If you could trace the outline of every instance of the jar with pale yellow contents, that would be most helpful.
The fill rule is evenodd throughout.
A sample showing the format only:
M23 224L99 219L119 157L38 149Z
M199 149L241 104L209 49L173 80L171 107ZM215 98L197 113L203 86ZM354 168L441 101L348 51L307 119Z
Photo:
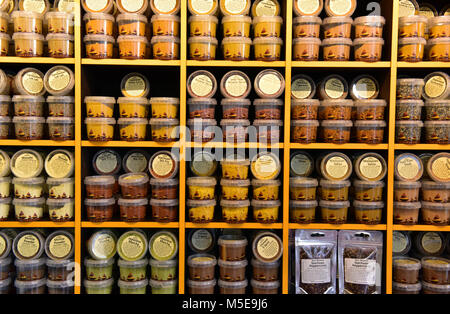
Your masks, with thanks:
M322 200L319 204L321 208L321 218L324 223L337 224L342 224L347 222L348 209L350 206L350 201L326 201Z
M59 199L74 198L74 178L47 178L48 194L49 198L52 199Z
M295 223L307 224L313 222L315 219L315 214L318 203L316 200L304 201L299 201L291 200L289 204L290 212L290 222Z
M267 201L257 200L252 200L251 205L253 209L253 217L256 222L263 223L274 223L278 221L279 207L280 209L281 203L279 200L271 200Z
M86 118L85 121L87 132L87 137L89 141L97 141L101 142L113 140L114 136L114 127L117 121L113 118Z
M34 33L15 33L12 38L14 42L15 50L15 56L20 57L42 57L44 53L44 43L45 39L43 35L38 34Z
M282 17L278 16L258 16L253 18L253 22L254 36L255 38L260 37L281 37L281 29L283 22Z
M190 37L196 37L200 36L211 37L216 37L218 21L218 19L216 16L206 15L194 15L189 18L188 22L190 29Z
M214 211L216 204L216 200L193 200L189 199L187 202L189 221L193 223L208 223L214 220Z
M119 118L117 124L119 125L119 129L120 139L123 141L127 141L131 142L138 141L144 141L146 138L146 132L148 123L146 119L142 118Z
M48 34L46 38L48 47L48 56L55 58L69 58L74 56L74 36L67 34L61 34Z
M222 40L222 49L224 60L237 61L245 61L250 59L250 52L252 44L252 39L245 37L227 37Z
M0 56L7 56L9 52L9 44L11 40L11 39L10 35L4 33L0 33Z
M236 180L222 179L220 183L222 188L222 199L229 200L244 200L248 199L249 192L250 180Z
M0 177L0 199L2 198L6 198L10 196L11 186L11 178L9 177Z
M250 27L252 23L252 18L248 16L223 16L222 21L223 36L224 38L229 37L250 37Z
M307 201L314 200L316 199L316 195L318 183L318 180L314 178L300 177L290 177L290 200Z
M45 198L29 199L21 199L15 198L13 201L16 219L21 222L26 222L37 221L42 220L44 213L45 202Z
M153 97L148 101L151 106L152 118L166 118L173 119L177 118L179 109L180 102L180 98L166 97Z
M87 96L84 100L86 107L87 117L93 117L112 118L114 111L114 106L116 102L115 97L92 96Z
M222 216L224 221L228 223L243 223L247 221L250 202L249 200L241 200L237 201L227 200L221 200L220 204L222 208Z
M152 140L156 142L175 142L178 138L178 134L177 130L179 126L179 119L158 119L152 118L149 122L151 128L151 132Z
M186 183L188 187L188 198L192 200L213 200L215 197L215 187L217 183L216 178L212 177L189 177Z
M45 181L43 177L39 177L35 178L13 178L12 183L14 186L14 195L16 199L34 199L41 198L44 194L44 185Z
M322 179L320 182L321 191L320 193L320 197L322 200L333 201L348 201L349 188L351 184L349 180L337 181L326 180Z
M0 221L7 221L10 214L11 206L11 198L7 197L9 198L0 198Z
M119 105L120 117L123 118L146 118L148 113L148 99L141 97L121 97L116 101Z
M244 180L248 179L248 177L250 161L245 159L230 159L226 159L221 161L222 171L222 177L227 179L236 180Z
M283 41L281 38L263 37L259 37L254 39L253 43L254 49L255 60L260 61L277 61L281 60L281 49L283 45Z
M49 216L52 221L59 222L64 222L73 220L74 216L74 199L48 199L47 204L49 212Z
M216 53L218 42L216 38L210 37L192 37L188 39L189 49L189 56L191 60L203 61L210 60L216 60Z
M263 180L253 179L251 183L252 183L253 189L253 199L256 200L278 200L279 198L279 192L281 184L281 180Z

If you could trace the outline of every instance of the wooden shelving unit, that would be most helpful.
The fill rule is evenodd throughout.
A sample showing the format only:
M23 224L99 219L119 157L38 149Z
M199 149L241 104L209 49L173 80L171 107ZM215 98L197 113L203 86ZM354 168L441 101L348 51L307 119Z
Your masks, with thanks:
M282 261L282 293L287 294L289 285L288 262L288 244L289 230L300 229L344 229L379 230L384 232L386 241L384 249L386 293L390 294L392 290L392 234L394 230L428 231L429 230L450 232L450 226L440 227L423 225L407 226L393 224L393 205L394 157L397 151L411 151L420 150L439 151L448 150L448 146L440 145L403 145L395 144L395 117L396 83L398 71L410 69L425 70L450 68L450 63L424 62L414 64L397 61L398 15L398 0L382 0L382 13L388 22L385 28L386 44L390 44L385 53L387 61L368 63L352 61L346 62L302 62L292 61L292 1L285 0L281 1L285 12L284 29L285 34L284 49L284 61L274 62L251 61L247 62L232 62L220 60L203 62L187 60L188 13L186 0L181 0L180 60L172 61L148 60L124 60L118 59L96 60L83 58L80 0L76 0L77 8L75 19L75 58L65 59L0 57L0 61L3 67L10 64L27 66L65 64L73 67L76 79L75 90L75 140L67 142L2 140L0 146L27 147L65 147L74 149L76 162L75 180L76 184L75 215L75 222L55 223L46 221L29 223L9 222L0 222L0 228L73 228L75 232L75 262L81 265L81 255L84 248L82 241L82 232L91 228L166 228L179 230L179 293L185 293L185 229L200 228L221 228L270 229L281 230L284 246L284 253ZM199 144L187 142L183 134L177 143L163 144L148 141L135 143L116 141L97 143L83 140L83 112L82 98L85 85L82 74L88 68L100 71L104 68L125 69L129 67L138 67L148 70L164 67L175 68L179 73L180 99L180 127L186 126L186 80L191 68L211 69L216 68L274 68L284 72L286 82L284 122L284 142L276 145L266 146L255 143L248 143L241 145L222 143L213 143ZM283 191L282 221L274 224L260 224L256 223L232 224L217 222L206 224L194 224L186 221L185 212L185 204L187 165L185 161L186 149L203 147L220 148L270 148L283 150ZM82 197L82 168L86 166L82 164L83 150L91 147L102 148L106 147L129 148L135 147L162 149L180 148L179 184L179 223L166 223L146 222L133 223L117 222L94 223L82 221L83 202ZM336 225L319 223L302 225L289 222L289 158L291 150L354 150L386 152L388 157L387 194L387 203L385 213L386 223L377 225L348 224ZM290 83L293 75L302 72L302 68L309 72L316 70L323 73L330 69L334 72L347 71L366 73L373 71L386 71L385 97L389 104L387 111L389 118L387 131L389 135L387 143L378 145L356 144L345 144L341 145L318 143L305 145L290 143L291 102L290 97L291 88ZM81 267L77 267L75 293L78 294L82 291L80 285L82 277Z

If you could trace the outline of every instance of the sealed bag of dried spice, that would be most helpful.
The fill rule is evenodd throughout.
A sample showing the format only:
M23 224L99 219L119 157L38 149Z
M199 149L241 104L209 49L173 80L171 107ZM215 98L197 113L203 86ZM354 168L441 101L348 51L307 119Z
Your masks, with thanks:
M339 232L338 243L338 261L340 278L339 283L339 294L381 294L382 257L383 245L383 234L378 231L369 231L345 230Z
M337 264L336 260L337 244L337 231L329 230L296 230L295 241L295 273L295 288L296 294L336 294L336 274Z

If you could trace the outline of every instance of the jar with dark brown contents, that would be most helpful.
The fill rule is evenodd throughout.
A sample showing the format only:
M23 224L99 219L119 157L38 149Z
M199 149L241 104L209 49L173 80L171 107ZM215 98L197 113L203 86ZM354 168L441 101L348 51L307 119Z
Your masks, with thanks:
M250 121L248 120L222 119L220 123L222 128L223 138L224 141L230 143L244 143L248 141L248 128L250 125Z
M320 123L316 120L291 120L291 125L292 143L301 143L303 144L314 143L317 141L317 130Z
M115 204L115 200L113 197L108 199L85 199L86 214L89 221L94 222L100 222L111 221L114 213Z
M422 285L420 282L416 284L408 284L398 283L394 281L392 283L392 293L395 294L420 294L421 288L422 290Z
M317 120L320 101L316 99L292 99L291 102L292 102L291 107L292 105L291 120Z
M113 176L91 176L85 178L84 183L86 187L86 197L90 199L108 199L113 197L113 191L116 180Z
M41 259L28 260L24 260L16 259L14 264L16 268L16 276L17 280L24 281L32 281L41 279L45 277L46 271L46 258L39 258Z
M357 120L354 125L356 129L356 139L358 143L379 144L383 143L384 137L384 133L386 125L386 121L369 121Z
M13 293L12 288L12 278L8 278L4 280L0 280L0 295L4 295L11 294Z
M232 294L239 294L243 295L246 291L246 287L248 286L248 281L246 280L239 281L235 282L231 282L225 281L218 279L218 283L220 294L227 294L225 295Z
M422 277L425 282L438 285L450 285L450 260L440 257L425 257L421 259L422 269Z
M53 281L65 281L69 279L69 275L73 274L74 272L74 265L75 265L73 260L57 260L47 259L46 263L48 272L48 279L49 279Z
M353 247L349 246L344 248L343 255L344 262L348 259L367 260L376 260L377 250L376 248L364 247ZM347 281L344 272L343 276L344 284L344 288L348 293L353 294L372 294L376 293L377 289L376 284L371 285L369 284L358 284Z
M152 220L159 222L176 222L178 219L178 214L179 210L178 205L179 204L178 199L159 200L155 199L150 199L150 205L152 209Z
M236 98L238 99L230 98L225 98L221 100L222 110L222 115L223 119L248 119L249 115L249 108L252 102L248 99Z
M73 294L74 292L74 282L73 280L61 281L57 281L47 280L48 295L49 294L53 295L56 294Z
M329 100L324 100L320 103L319 112L319 120L350 120L352 115L353 101L349 99L327 99Z
M240 281L245 280L246 267L248 264L247 260L231 261L227 261L219 259L218 262L219 267L220 279L224 281L229 281L236 282Z
M283 124L283 120L268 120L262 119L264 120L254 120L253 125L256 129L257 135L257 139L258 143L266 144L277 143L281 141L282 136Z
M278 290L280 285L280 281L273 281L269 282L257 281L253 279L251 281L252 290L253 294L278 294Z
M423 294L440 294L438 295L446 294L446 295L450 294L450 285L443 285L433 284L423 281L422 282L422 290Z
M125 199L121 198L117 201L120 208L120 216L122 221L131 222L139 222L145 220L148 202L147 198L139 199Z
M20 295L31 294L45 294L46 290L46 279L45 278L41 279L32 281L23 281L15 280L14 284L16 289L16 293Z
M235 235L224 235L218 238L218 242L220 259L226 261L237 261L245 259L246 253L246 247L248 243L247 238L243 236Z
M255 258L254 257L251 261L252 269L252 276L254 280L261 281L277 281L279 277L279 272L280 262L279 260L274 262L262 262Z
M150 181L152 197L154 199L176 199L180 196L178 194L178 189L179 183L178 179L159 179L151 178Z
M12 266L12 258L10 257L6 257L8 258L0 259L0 281L7 279L9 277Z
M387 104L386 100L382 99L362 99L358 100L354 103L356 111L354 109L356 116L352 117L358 120L384 120L385 116L385 111Z
M194 142L208 142L214 139L217 123L216 119L209 119L196 118L187 120L187 125L190 131L191 141Z
M253 103L255 110L255 118L262 120L280 120L282 116L282 109L284 102L280 99L255 99Z
M351 129L354 123L350 120L326 120L321 123L322 128L321 132L322 138L325 143L330 143L341 144L350 142Z
M217 263L216 257L212 255L208 254L196 254L188 257L187 263L189 271L189 279L195 281L209 281L214 279L215 273L215 267Z
M135 199L146 198L148 194L148 186L149 178L146 173L128 173L120 176L118 181L121 188L122 197L126 199Z
M393 280L398 283L415 284L419 282L419 274L421 267L421 262L417 259L406 257L396 257L393 261Z
M189 112L189 118L192 119L196 118L207 119L215 119L215 109L216 111L217 100L213 98L190 98L187 103Z
M187 281L188 293L192 295L214 294L214 289L216 285L216 281L217 280L214 279L207 281L197 281L189 280Z

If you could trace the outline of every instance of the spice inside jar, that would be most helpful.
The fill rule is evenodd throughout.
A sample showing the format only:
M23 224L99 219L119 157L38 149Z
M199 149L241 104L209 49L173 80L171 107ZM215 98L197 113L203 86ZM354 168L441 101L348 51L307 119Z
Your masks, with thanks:
M42 34L43 30L43 24L44 16L40 13L29 11L22 10L20 11L14 11L10 14L14 24L14 33L31 33Z
M425 121L424 125L425 129L425 140L427 144L450 144L450 121Z
M404 16L399 18L399 38L420 37L425 38L426 28L427 30L428 18L421 15L414 15L410 16Z
M397 100L396 105L396 120L421 120L422 114L422 109L425 103L421 100L404 99L402 100Z
M47 22L48 26L48 33L58 33L69 34L74 35L74 14L65 12L53 11L55 12L50 12L46 13L45 18Z
M250 59L250 52L252 44L252 40L247 37L225 37L221 43L224 60L235 61L245 61Z
M422 61L424 56L425 46L427 42L424 38L418 37L412 37L408 38L403 38L399 39L398 61L413 62L418 62Z
M247 267L248 263L247 259L242 260L234 261L228 261L220 259L218 260L220 279L224 281L236 282L240 281L245 280L246 265Z
M322 26L324 30L324 38L350 38L353 19L349 17L334 16L336 17L329 17L324 19Z
M69 58L74 56L74 36L66 34L48 34L46 39L48 46L48 56L55 58Z
M382 38L383 32L383 27L386 21L383 16L371 15L366 16L362 16L355 18L353 24L355 27L355 38L366 38L375 37Z
M355 61L374 62L381 61L382 57L382 52L384 43L384 39L375 37L373 38L358 38L353 41L355 58Z
M296 177L290 177L290 200L308 201L316 199L316 191L318 184L318 180L314 178Z
M177 199L179 195L178 194L178 187L179 183L178 179L161 179L151 178L150 181L152 196L153 199Z
M195 254L189 256L187 262L189 274L189 279L197 281L206 281L214 279L215 273L215 267L217 263L217 260L215 256L208 254Z
M278 221L279 209L282 203L278 200L267 200L269 201L261 200L252 200L251 204L253 209L253 217L256 222L263 223L274 223Z
M120 208L120 216L122 221L131 222L135 222L144 221L146 216L146 212L148 201L146 198L140 199L127 199L121 198L117 201Z
M281 181L279 180L263 180L253 179L251 183L252 183L253 189L253 199L256 200L278 200L279 198L279 191L281 183Z
M358 100L353 103L356 109L356 116L352 117L358 120L384 120L385 116L385 111L387 104L386 100L380 99L368 99L364 100Z
M216 37L216 33L217 29L218 19L216 16L206 15L192 15L188 20L189 27L190 31L190 37L201 36L205 36Z
M294 223L308 224L315 220L315 214L318 203L316 200L306 201L297 201L291 200L289 205L290 209L290 221Z
M163 60L175 60L179 59L180 41L179 37L167 36L155 36L151 38L151 42L153 53L153 58Z
M317 120L319 107L320 103L318 99L292 99L291 102L292 111L291 114L291 120Z
M104 199L113 197L113 189L116 181L113 176L91 176L85 178L84 183L86 187L86 194L87 198L96 199Z
M355 199L359 201L370 202L377 202L383 200L383 188L385 187L385 183L382 181L373 181L353 180L354 195Z
M438 225L450 225L450 203L439 203L427 202L423 201L422 204L421 213L422 219L425 224Z
M189 113L189 118L214 119L215 115L215 111L217 103L217 100L212 98L190 98L187 102Z
M45 39L43 35L32 33L14 33L12 39L15 45L15 56L20 57L42 57L44 53L44 43Z
M353 202L353 206L355 211L355 219L356 223L372 225L381 223L382 212L385 207L384 202L377 202L357 201L357 200Z
M315 143L317 139L317 130L320 123L316 120L291 120L291 125L292 143L301 143L306 144L311 143Z
M141 281L145 279L147 274L147 267L149 263L147 259L145 258L135 261L129 261L121 259L118 260L118 263L120 275L120 280L124 281L131 282Z
M23 117L15 116L12 121L14 124L16 138L22 140L38 140L42 139L44 134L44 130L45 118L39 117Z
M113 57L113 46L115 42L114 37L106 35L86 35L84 38L86 57L96 59L105 59Z
M16 270L16 276L17 280L24 281L31 281L41 279L45 277L46 263L46 258L41 258L39 259L29 260L25 260L15 259L14 263Z
M153 36L173 36L178 37L179 35L180 21L180 17L175 15L157 14L152 16L151 21L153 32Z
M248 99L239 99L229 98L225 98L221 100L222 110L222 115L223 119L248 119L249 115L249 108L252 102Z
M293 41L293 59L296 61L319 61L320 47L322 43L320 39L312 37L310 38L295 38Z
M89 221L94 222L100 222L111 221L113 217L115 205L116 202L114 198L110 198L108 199L85 199L86 214Z
M438 100L430 99L425 102L425 119L428 121L446 121L450 120L450 100Z
M450 60L450 38L437 38L428 40L426 49L427 55L427 59L430 61L445 62L449 62Z
M153 141L158 142L173 142L178 139L178 135L177 131L179 124L179 119L156 119L152 118L149 122L151 126L152 137Z
M236 180L222 179L220 183L222 190L222 199L231 200L244 200L248 199L249 192L250 180Z
M293 38L304 38L306 37L319 38L320 34L320 28L322 24L321 18L316 16L299 16L293 19Z
M46 101L48 104L49 113L49 117L74 117L74 106L75 100L73 96L48 96Z
M348 208L350 207L350 201L327 201L321 200L319 204L321 208L321 216L322 220L326 223L337 224L341 224L346 223L347 219Z
M442 203L446 203L450 202L450 183L443 183L431 181L422 181L422 200L428 202Z
M207 142L211 141L215 138L215 134L217 123L216 119L207 119L196 118L187 120L187 125L190 129L191 141L194 142Z
M281 132L283 124L283 120L267 120L263 119L261 120L254 120L253 125L256 129L257 141L260 143L268 143L266 144L276 143L280 142L282 138Z
M15 216L18 221L23 222L38 221L42 219L44 214L45 198L27 199L22 199L14 198L13 203L15 212Z
M128 173L120 176L118 182L121 188L122 197L128 199L136 199L143 198L147 197L148 191L148 186L149 178L146 173Z
M423 90L425 83L426 82L422 79L416 79L412 78L412 79L407 78L405 79L398 79L397 82L397 99L412 99L419 100L422 98Z
M223 33L223 38L230 37L250 37L250 27L252 23L252 18L244 15L240 16L224 16L221 21L222 25Z
M419 272L421 268L421 262L418 260L413 258L400 256L393 259L393 279L395 282L407 284L415 284L419 282Z
M394 202L394 223L399 224L405 224L409 225L416 224L418 223L419 211L421 207L421 203L419 202Z
M281 48L283 45L283 41L281 38L273 37L258 37L253 40L255 60L260 61L277 61L281 60Z
M422 269L422 277L425 282L437 285L450 285L450 260L440 257L425 257L421 259Z
M339 181L333 181L321 179L320 182L321 191L320 196L322 200L331 201L348 201L348 196L349 188L351 184L349 180Z
M325 120L321 122L322 130L322 137L325 143L330 143L341 144L350 142L350 131L353 125L352 120Z
M14 106L14 115L17 116L42 117L44 114L44 104L45 100L43 96L20 95L15 95L12 99Z
M86 113L87 117L113 118L114 106L117 100L113 97L90 96L84 98L84 102L86 105Z
M250 125L250 121L244 119L240 120L236 119L222 119L220 123L222 128L223 138L225 142L238 143L243 143L248 141L248 128Z
M118 27L118 31L119 35L146 36L146 25L148 21L147 17L145 15L133 13L125 13L119 14L116 18L117 25ZM169 35L171 34L166 34Z
M109 14L103 13L97 13L89 12L83 15L83 19L85 23L85 28L86 34L96 34L112 36L113 34L113 27L115 20L114 16Z
M423 121L396 121L396 143L401 144L420 144L421 132L423 125Z
M323 57L325 61L349 61L350 57L350 52L352 44L352 40L347 38L329 38L322 41L323 51Z
M207 223L213 221L214 217L214 211L216 204L216 200L194 200L188 199L187 202L189 220L194 223Z
M189 58L192 60L204 61L209 60L216 60L216 51L218 43L217 39L213 37L204 37L200 36L198 37L193 37L189 38L188 42L189 46Z
M246 159L242 159L238 158L234 159L230 158L227 158L221 161L222 169L222 176L223 178L235 180L238 179L244 180L248 178L248 176L250 161Z
M235 201L231 200L221 200L220 204L222 208L222 216L225 222L230 223L243 223L247 221L250 203L250 200Z
M235 261L244 260L246 255L246 248L248 241L246 237L238 235L223 235L218 238L219 253L220 259L226 261Z
M255 108L255 118L258 119L277 120L281 119L282 115L281 112L281 108L284 104L282 100L280 99L255 99L253 103L253 104Z
M191 177L187 179L188 195L189 199L196 200L210 200L214 199L215 191L215 187L217 183L216 178L212 177Z
M349 99L327 99L329 100L324 100L320 103L319 112L319 120L351 120L352 114L353 101Z
M144 59L146 55L146 51L148 43L148 39L144 36L126 35L122 35L117 38L117 42L119 46L119 57L122 59L129 59L133 60L140 59Z
M355 121L354 125L356 129L356 138L358 143L378 144L383 143L384 135L384 131L386 127L386 121L363 121L357 120L359 121Z

